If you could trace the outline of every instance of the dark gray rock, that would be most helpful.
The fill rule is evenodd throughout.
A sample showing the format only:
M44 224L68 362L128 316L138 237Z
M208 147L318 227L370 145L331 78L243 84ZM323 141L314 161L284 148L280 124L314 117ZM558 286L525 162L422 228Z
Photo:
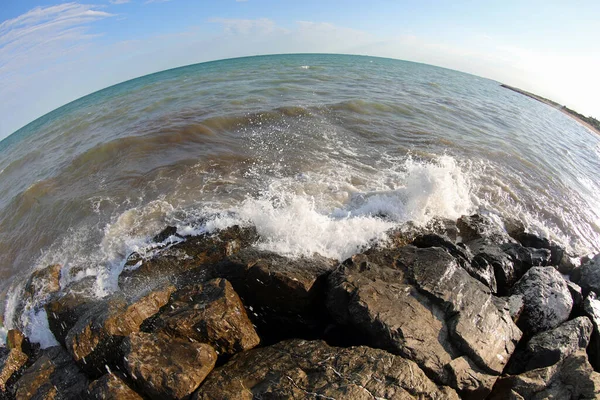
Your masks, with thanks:
M218 278L202 284L194 284L181 289L172 295L170 302L156 322L159 330L170 335L209 344L220 354L234 354L238 352L248 350L258 345L260 340L253 326L248 317L240 299L227 280Z
M492 400L517 399L535 400L550 399L572 400L583 399L596 399L600 397L600 374L594 371L588 362L585 351L579 350L556 364L548 367L531 370L519 375L507 375L498 379L491 394L488 398Z
M172 338L162 335L156 335L142 332L134 333L122 342L122 351L124 355L124 365L127 373L131 378L136 386L147 396L152 399L186 399L195 391L214 367L217 357L216 353L212 347L203 343L192 342L186 339Z
M600 295L600 254L598 254L582 266L581 265L579 284L583 290L587 292L591 290Z
M509 289L518 280L518 275L514 268L513 262L508 255L504 253L500 247L486 238L481 238L468 242L467 244L474 255L472 262L472 267L482 271L490 271L494 276L495 287L491 285L487 285L493 292L502 295L507 294Z
M414 362L381 350L364 347L338 348L329 346L321 341L309 341L294 339L268 347L254 349L237 355L225 365L214 370L194 396L194 400L221 399L254 399L258 398L289 399L304 399L308 398L369 400L381 398L392 399L459 399L457 395L451 388L434 385Z
M519 326L526 334L533 334L554 328L568 319L573 305L573 301L566 282L559 272L551 267L534 267L527 272L515 285L512 293L522 295L525 305L522 316L519 320Z
M529 247L539 249L546 249L550 251L551 255L549 265L556 266L559 271L563 274L570 274L573 269L577 267L577 265L574 260L575 256L569 253L561 246L546 238L543 238L531 233L521 233L515 237L518 242L525 247Z
M584 300L581 287L575 283L570 281L567 281L567 285L573 299L573 301L574 307L578 307L582 305Z
M84 397L88 384L88 379L79 369L75 364L71 358L61 346L56 346L41 351L40 355L36 361L24 372L22 376L15 385L15 398L20 399L76 399Z
M588 347L589 360L591 364L596 370L600 370L600 302L594 292L591 292L586 298L583 305L583 311L590 319L593 325L593 332L590 340L589 349Z
M469 216L462 216L457 221L457 225L462 242L467 243L474 240L484 238L488 239L491 243L499 244L512 242L516 241L505 232L500 225L496 223L488 216L477 214Z

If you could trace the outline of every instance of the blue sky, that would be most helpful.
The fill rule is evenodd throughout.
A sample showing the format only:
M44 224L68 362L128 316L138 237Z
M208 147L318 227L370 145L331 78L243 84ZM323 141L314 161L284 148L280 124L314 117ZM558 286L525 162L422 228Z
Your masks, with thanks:
M245 0L100 0L88 3L74 2L22 0L0 0L0 140L40 116L68 102L92 92L128 79L169 68L210 60L248 55L296 52L319 52L365 54L429 63L494 79L526 89L550 98L586 114L600 118L600 1L547 1L523 0L485 1L463 0L448 1L358 0L337 1Z

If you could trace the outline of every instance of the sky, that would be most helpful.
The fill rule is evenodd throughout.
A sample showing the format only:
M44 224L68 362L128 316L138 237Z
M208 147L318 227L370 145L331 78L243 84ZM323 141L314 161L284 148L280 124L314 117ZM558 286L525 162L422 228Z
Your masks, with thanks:
M111 85L151 73L180 66L218 59L264 54L293 53L338 53L372 55L426 63L482 76L524 89L554 100L588 116L600 117L600 1L596 0L502 0L368 0L99 0L88 2L17 0L0 0L0 140L37 118L73 100Z

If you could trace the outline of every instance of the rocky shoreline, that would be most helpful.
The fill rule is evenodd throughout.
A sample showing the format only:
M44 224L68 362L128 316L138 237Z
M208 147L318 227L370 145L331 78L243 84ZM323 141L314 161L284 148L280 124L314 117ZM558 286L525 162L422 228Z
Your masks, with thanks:
M310 258L291 259L254 247L259 237L253 228L232 227L214 234L183 238L170 226L154 239L169 244L149 258L131 254L119 278L119 291L99 300L90 294L94 278L86 278L61 289L59 265L33 273L23 290L22 298L48 297L45 308L51 330L60 345L41 350L17 329L8 332L7 346L0 349L0 399L14 399L286 399L290 398L351 399L546 399L590 399L600 397L600 315L600 256L578 259L550 241L526 232L518 221L504 221L504 230L483 215L463 216L457 221L440 221L429 229L391 232L388 246L376 245L340 263L317 255Z

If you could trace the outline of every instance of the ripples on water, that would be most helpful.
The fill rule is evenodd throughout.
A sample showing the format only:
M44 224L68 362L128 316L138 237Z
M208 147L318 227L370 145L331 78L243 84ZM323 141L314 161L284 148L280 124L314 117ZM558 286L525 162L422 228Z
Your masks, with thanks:
M600 143L597 136L558 111L499 86L497 82L426 65L367 57L319 55L295 55L246 58L196 65L147 76L90 95L41 118L0 143L0 276L6 305L5 322L9 327L21 317L13 315L20 281L33 269L57 262L63 265L62 284L89 274L97 276L99 296L114 290L126 254L144 248L150 238L169 223L188 233L217 229L236 223L255 224L264 239L259 246L290 255L319 253L342 260L374 240L382 240L387 229L409 221L422 225L437 216L453 218L476 211L521 217L531 230L551 238L581 254L600 251L600 208L595 200L599 197ZM44 326L44 316L33 303L20 322L30 333Z

